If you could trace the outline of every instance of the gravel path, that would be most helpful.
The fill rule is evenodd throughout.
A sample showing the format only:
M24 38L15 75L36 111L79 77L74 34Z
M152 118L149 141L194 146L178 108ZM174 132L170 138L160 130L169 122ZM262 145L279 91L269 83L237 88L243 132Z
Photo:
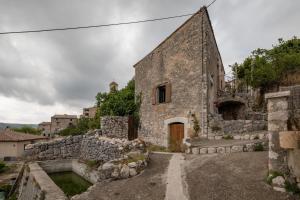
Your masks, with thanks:
M243 153L237 153L226 155L222 154L204 155L189 155L186 157L185 166L187 175L188 191L189 189L190 200L237 200L241 199L246 200L290 200L299 199L299 197L292 197L285 193L276 192L263 181L267 174L268 164L268 157L267 152L251 152L247 153Z
M89 192L84 193L75 199L77 200L162 200L165 198L166 188L166 178L167 168L169 164L169 161L172 155L168 154L150 154L150 164L143 173L135 177L127 179L115 181L98 183L91 187Z
M184 189L182 175L183 175L182 171L182 166L184 162L184 156L181 154L174 154L171 159L169 164L167 176L167 183L166 196L165 200L188 200L187 195L188 194L184 194Z

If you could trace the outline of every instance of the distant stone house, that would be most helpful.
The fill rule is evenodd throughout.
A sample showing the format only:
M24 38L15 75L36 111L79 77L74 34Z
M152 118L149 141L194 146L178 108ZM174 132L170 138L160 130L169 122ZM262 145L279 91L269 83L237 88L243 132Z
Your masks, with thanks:
M94 107L84 108L83 109L83 113L81 117L86 118L87 118L91 119L95 117L97 111L97 107L95 105Z
M78 120L76 115L70 115L65 114L61 115L55 115L51 117L51 133L56 133L62 130L67 128L68 127L77 125Z
M34 135L17 132L13 131L9 129L4 129L6 130L0 130L0 160L11 158L18 158L23 156L24 150L26 145L35 143L43 141L45 141L49 138L42 136Z
M170 146L170 141L175 141L176 145L181 145L183 141L190 137L197 130L195 124L200 126L199 135L204 137L208 132L208 114L217 112L216 104L218 91L224 89L224 69L207 9L203 7L190 18L143 59L134 65L135 71L135 81L136 95L141 95L140 120L139 136L145 140L158 145Z
M51 122L43 122L39 124L38 125L38 130L39 130L41 131L43 136L51 137L52 136L51 131Z

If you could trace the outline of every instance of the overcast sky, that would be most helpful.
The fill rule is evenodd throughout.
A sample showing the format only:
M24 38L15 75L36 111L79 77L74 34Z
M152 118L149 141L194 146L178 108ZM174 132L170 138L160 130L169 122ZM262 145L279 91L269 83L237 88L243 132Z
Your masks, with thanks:
M95 96L98 91L108 91L108 84L112 81L117 81L122 88L134 75L133 65L147 54L188 18L184 18L158 22L154 22L116 27L98 28L86 30L9 35L0 35L0 122L29 123L37 123L50 120L50 116L57 113L80 114L82 107L92 106L95 102ZM0 32L59 27L92 25L162 17L196 12L203 4L208 4L211 0L91 0L87 1L77 0L21 0L0 0ZM285 39L300 35L300 0L219 0L208 9L226 71L229 72L228 65L233 63L242 61L254 48L269 48L281 37Z

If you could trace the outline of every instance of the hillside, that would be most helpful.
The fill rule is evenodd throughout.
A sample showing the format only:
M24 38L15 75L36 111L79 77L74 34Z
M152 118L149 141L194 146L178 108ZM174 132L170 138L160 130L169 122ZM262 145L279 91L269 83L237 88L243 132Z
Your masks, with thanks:
M0 122L0 129L5 129L6 127L13 128L20 128L24 126L28 126L34 128L38 127L37 126L36 124L22 124L8 123L4 123Z

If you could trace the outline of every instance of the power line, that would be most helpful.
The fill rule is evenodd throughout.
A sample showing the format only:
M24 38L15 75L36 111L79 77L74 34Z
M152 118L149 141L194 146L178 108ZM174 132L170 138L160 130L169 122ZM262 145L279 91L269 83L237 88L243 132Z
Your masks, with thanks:
M173 16L167 17L150 19L134 21L127 22L123 22L106 24L95 25L83 26L70 27L58 28L41 29L37 30L32 30L16 31L0 32L0 35L11 34L17 34L36 33L44 32L59 31L71 30L82 29L96 28L103 27L115 26L124 25L135 24L149 22L159 21L177 18L185 17L193 15L194 13L190 14L186 14Z
M214 0L214 1L210 3L207 7L208 8L209 7L217 1L218 0Z
M58 28L54 28L42 29L32 30L14 31L0 32L0 35L17 34L37 33L43 32L60 31L72 30L83 29L96 28L105 27L116 26L134 24L149 22L152 22L166 20L172 19L185 17L194 15L196 13L188 13L190 14L186 14L171 16L167 17L150 19L133 21L125 22L114 23L106 24L95 25L81 26L70 27ZM207 6L207 8L209 7L217 1L215 0L214 0Z

